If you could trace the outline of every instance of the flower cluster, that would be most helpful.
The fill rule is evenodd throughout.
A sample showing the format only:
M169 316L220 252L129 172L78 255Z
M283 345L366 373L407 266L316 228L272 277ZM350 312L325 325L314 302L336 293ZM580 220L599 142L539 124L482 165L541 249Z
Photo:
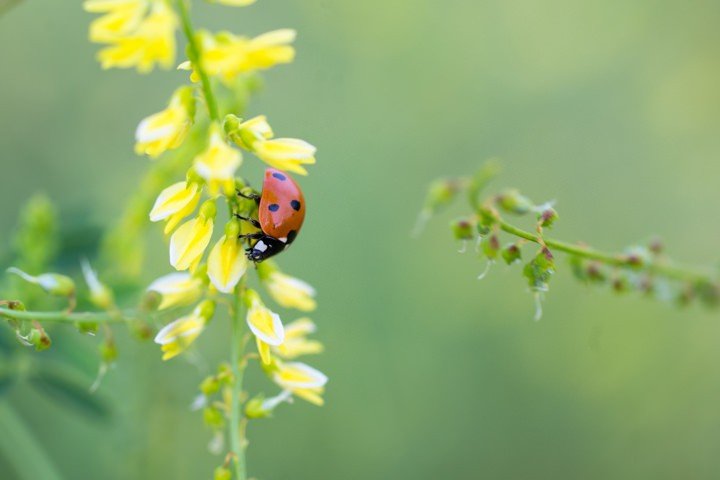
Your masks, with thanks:
M248 251L259 246L258 195L238 173L247 154L277 170L307 175L306 166L315 164L316 147L298 138L276 137L264 114L243 119L237 105L244 105L244 91L239 88L251 75L294 60L294 30L277 30L252 38L225 32L194 31L189 18L190 0L85 0L84 10L101 15L90 23L89 40L104 45L97 55L102 68L134 68L141 73L176 66L176 32L185 34L188 59L176 67L191 71L189 81L173 91L164 108L140 121L135 132L135 152L152 160L154 166L168 165L163 176L149 176L142 188L153 191L143 207L140 223L161 223L169 245L168 262L174 271L154 280L146 289L136 310L122 310L117 306L112 282L106 284L86 259L80 264L86 287L79 290L71 277L55 273L41 273L48 262L20 262L8 270L30 287L17 290L29 299L34 288L65 299L66 310L51 312L26 311L24 302L0 299L0 315L8 320L22 343L40 349L49 348L51 339L39 321L74 322L83 333L96 334L102 323L105 340L100 350L103 361L101 375L117 356L109 323L126 323L142 338L152 337L145 318L162 323L154 339L167 361L191 350L211 322L227 305L232 333L229 339L230 363L220 365L216 374L202 381L199 404L204 406L204 421L215 430L227 427L230 446L226 462L216 473L217 478L229 478L228 461L234 464L234 478L244 479L244 422L270 416L278 405L300 398L321 406L327 376L297 358L322 352L323 344L309 338L316 328L312 320L304 316L284 325L277 310L298 310L304 314L316 309L315 291L309 284L283 272L275 262L254 263L260 257L248 256ZM274 396L253 395L242 388L242 375L251 361L256 361L273 385ZM255 0L216 0L212 3L243 7ZM94 306L99 312L74 312L79 292L80 306ZM248 287L250 272L257 271L252 289Z
M573 244L545 237L545 232L553 227L559 217L551 202L537 204L513 188L488 197L482 197L484 188L499 172L498 162L488 162L473 177L441 179L433 183L428 191L424 207L420 215L420 225L432 215L450 206L460 193L466 193L471 213L453 221L450 226L453 237L461 243L460 253L467 251L467 244L473 242L476 246L476 253L487 263L479 278L484 278L492 264L500 260L509 265L523 262L523 251L528 244L537 246L531 257L526 261L522 270L528 286L536 301L535 320L540 319L542 313L541 304L542 295L548 291L549 283L556 270L555 252L567 253L573 274L585 284L607 284L617 293L633 290L664 300L685 305L696 298L708 306L720 306L720 282L716 273L676 266L664 255L661 243L655 239L644 245L628 247L625 252L616 254L602 252L581 244ZM532 230L525 230L505 220L506 216L534 216L534 224ZM502 245L502 235L512 236L512 241Z

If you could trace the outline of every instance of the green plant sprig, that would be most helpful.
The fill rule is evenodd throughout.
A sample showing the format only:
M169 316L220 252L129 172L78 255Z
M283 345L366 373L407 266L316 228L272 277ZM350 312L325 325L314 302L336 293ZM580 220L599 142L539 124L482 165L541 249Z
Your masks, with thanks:
M608 284L617 292L636 290L649 294L671 291L669 298L686 305L696 298L711 308L720 305L720 280L717 272L710 269L683 266L665 257L660 241L653 241L648 245L631 246L623 253L606 252L581 243L572 243L547 237L545 231L551 229L560 216L550 203L536 204L516 190L510 189L485 197L484 192L490 181L498 175L500 168L496 161L486 163L473 177L446 178L437 180L430 186L420 218L421 223L453 203L461 193L465 193L471 213L451 222L451 230L455 239L465 243L476 240L479 256L488 262L488 267L499 259L510 265L523 262L522 251L526 244L535 244L538 248L531 259L524 264L523 273L538 302L537 318L541 316L540 300L556 270L555 253L566 253L576 277L585 283ZM508 220L508 216L535 216L534 229L525 229ZM514 240L502 246L501 234L509 235ZM659 289L661 283L667 288Z

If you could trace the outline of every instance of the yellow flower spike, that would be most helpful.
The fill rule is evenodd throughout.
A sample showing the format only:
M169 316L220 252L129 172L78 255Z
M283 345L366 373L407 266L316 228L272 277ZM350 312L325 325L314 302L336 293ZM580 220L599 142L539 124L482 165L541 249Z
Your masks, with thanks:
M84 258L81 263L81 266L84 278L90 292L89 298L92 304L100 308L106 310L114 307L114 296L112 291L107 286L100 282L96 272L92 268L89 262Z
M283 273L279 270L274 262L267 261L258 265L258 274L262 282L275 301L280 305L286 308L294 308L303 311L311 311L315 309L317 305L314 298L316 293L314 288L307 283L301 280Z
M254 153L263 161L273 167L282 170L297 173L303 175L307 175L307 171L302 165L316 164L316 160L314 156L316 152L316 147L305 141L299 139L289 138L278 138L262 141L258 141L254 143L253 148Z
M247 269L248 261L238 237L240 230L239 222L232 220L226 225L225 233L216 244L211 251L208 258L208 268L207 273L210 280L214 287L219 291L223 293L231 293Z
M162 310L173 307L189 305L197 301L203 293L203 284L200 279L186 272L175 272L159 278L154 281L148 286L147 291L156 292L160 294L161 298L158 310Z
M170 240L170 264L178 270L187 270L194 271L201 259L203 254L209 243L212 235L213 229L214 218L216 214L216 206L212 200L208 200L201 206L199 216L186 222L177 229L173 234Z
M277 362L277 367L272 373L272 380L282 388L291 392L295 395L309 402L319 406L324 405L324 400L321 396L328 379L323 373L301 362L288 362L290 363Z
M155 343L159 344L163 353L162 360L168 360L178 355L188 348L197 338L202 332L206 325L213 315L215 306L212 301L206 300L196 306L192 313L176 320L167 325L160 330L154 339Z
M228 195L233 195L235 187L235 172L242 162L242 157L240 152L229 145L225 142L221 129L217 124L213 124L210 129L209 140L207 148L194 158L194 168L197 174L206 181L211 195L215 196L221 193Z
M107 43L130 33L137 28L149 8L149 0L90 0L83 3L84 10L91 13L104 13L106 14L92 21L90 25L89 36L89 41L97 43Z
M316 331L316 326L309 318L305 317L294 321L285 326L285 338L282 344L273 348L273 352L279 356L286 359L293 359L303 355L318 354L324 350L324 346L319 341L313 340L308 340L306 337Z
M98 58L103 69L114 68L135 68L141 73L148 73L153 69L156 63L166 69L171 67L175 60L175 30L178 24L174 11L163 1L155 1L152 6L150 14L142 20L136 29L126 35L112 40L109 45L98 53Z
M182 182L178 182L166 188L159 194L149 215L150 221L155 222L164 220L167 221L165 232L167 234L174 229L177 224L195 210L201 196L201 189L196 183Z
M168 150L177 148L182 144L193 121L195 106L192 87L184 86L177 89L173 94L167 108L142 120L136 130L136 141L135 150L137 154L145 154L152 158L157 157Z
M270 346L277 346L283 343L284 339L284 329L281 321L279 315L271 311L265 306L257 293L253 290L247 290L245 293L245 301L249 306L246 319L249 328L256 337L258 349L263 363L267 365L272 362L272 358L270 354Z

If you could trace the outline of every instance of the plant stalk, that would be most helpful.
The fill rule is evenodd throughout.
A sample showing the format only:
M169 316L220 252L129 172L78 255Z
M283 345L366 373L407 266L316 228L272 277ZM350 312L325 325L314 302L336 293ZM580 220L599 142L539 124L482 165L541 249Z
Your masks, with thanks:
M66 311L52 311L48 312L30 311L15 310L5 307L0 307L0 317L19 320L36 320L40 322L65 322L69 323L82 322L105 323L120 323L125 322L128 318L123 315L125 314L100 312L89 312L69 313Z
M229 429L230 445L233 456L233 462L236 480L246 480L247 476L246 470L245 447L245 430L241 428L242 406L241 394L242 396L243 377L245 368L243 354L245 343L243 339L242 316L242 299L245 288L245 282L244 277L237 286L233 310L231 317L232 328L231 339L231 367L233 375Z
M641 271L681 281L686 281L696 283L711 283L716 280L711 273L665 263L637 263L637 259L627 254L617 254L609 253L582 246L575 245L558 240L542 237L538 234L527 231L509 223L502 218L496 217L497 226L507 233L541 245L545 245L552 250L561 251L571 255L590 260L594 260L607 265Z
M188 43L188 55L193 68L200 78L203 92L206 102L210 118L213 122L219 120L219 116L217 104L209 77L202 66L200 49L197 43L189 14L188 3L186 0L176 0L177 9L180 17L183 31Z

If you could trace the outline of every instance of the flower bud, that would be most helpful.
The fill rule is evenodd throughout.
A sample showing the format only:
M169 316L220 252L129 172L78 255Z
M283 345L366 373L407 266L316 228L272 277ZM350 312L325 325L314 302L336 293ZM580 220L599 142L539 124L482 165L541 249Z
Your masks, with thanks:
M540 252L528 263L524 266L523 273L526 278L531 289L536 292L548 291L548 284L550 279L555 272L553 257L551 252L546 248L542 248Z
M500 244L498 236L495 234L491 234L488 239L481 244L482 251L486 257L490 260L497 260L500 250Z
M51 348L52 342L49 336L42 326L38 322L34 321L33 326L28 335L24 340L30 345L34 346L36 351L43 351Z
M553 208L548 206L540 211L538 214L538 223L540 227L545 228L552 228L553 224L559 217L557 211Z
M207 397L211 396L215 394L219 391L220 385L220 381L216 375L212 375L205 378L201 383L199 387L201 392Z
M96 273L92 268L87 260L84 259L81 263L81 266L85 281L90 291L90 295L89 298L92 303L99 308L107 310L114 306L114 296L112 291L105 285L101 283Z
M508 190L496 196L496 204L503 210L509 213L519 215L523 215L534 209L534 204L526 197L520 194L520 192L516 190Z
M54 273L46 273L36 276L32 276L15 267L7 268L7 272L15 274L19 276L26 281L39 286L48 293L59 296L70 297L74 296L75 292L75 285L72 279L66 276Z
M513 244L508 245L502 250L501 255L506 264L511 265L517 262L521 261L521 250L518 245L513 243Z
M205 424L209 427L213 429L220 429L224 428L225 422L225 418L223 414L217 407L213 406L207 406L203 411L203 420Z
M93 335L93 336L97 333L99 326L97 322L77 322L75 325L78 331L83 334Z
M245 413L248 418L255 419L266 418L271 416L275 408L282 403L290 401L292 394L289 390L284 390L275 397L271 397L266 399L263 395L259 395L247 402L245 409Z
M471 240L474 235L474 230L472 222L466 219L459 219L451 222L451 228L454 236L456 240Z
M424 210L431 214L436 213L443 208L451 204L458 192L461 190L462 184L458 179L439 179L431 183L426 196Z
M227 468L222 466L215 468L214 475L214 480L232 480L232 471Z
M110 338L106 338L106 340L100 344L99 349L100 357L103 362L108 365L114 363L117 358L118 354L116 345L114 341Z

